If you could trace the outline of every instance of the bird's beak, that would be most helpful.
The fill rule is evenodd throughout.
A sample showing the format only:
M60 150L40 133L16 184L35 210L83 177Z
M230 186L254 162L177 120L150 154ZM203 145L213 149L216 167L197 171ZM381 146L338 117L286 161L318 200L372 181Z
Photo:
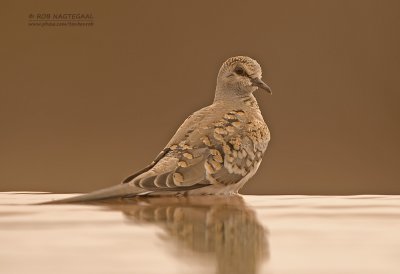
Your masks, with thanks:
M251 79L252 85L265 90L269 93L272 94L271 88L259 78L253 78Z

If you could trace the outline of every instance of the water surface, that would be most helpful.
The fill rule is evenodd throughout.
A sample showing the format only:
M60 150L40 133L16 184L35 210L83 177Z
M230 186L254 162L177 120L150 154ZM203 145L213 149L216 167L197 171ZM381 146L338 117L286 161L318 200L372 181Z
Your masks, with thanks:
M298 274L345 273L374 273L400 274L400 196L347 196L339 197L307 196L268 196L164 198L147 198L74 205L34 205L30 204L71 196L67 194L4 192L0 194L0 273L221 273L250 273L294 273Z

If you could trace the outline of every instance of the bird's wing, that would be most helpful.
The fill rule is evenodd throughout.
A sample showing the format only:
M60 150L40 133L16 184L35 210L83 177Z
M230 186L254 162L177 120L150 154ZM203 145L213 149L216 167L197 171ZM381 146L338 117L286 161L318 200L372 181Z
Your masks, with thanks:
M204 164L209 154L208 149L203 147L192 148L187 147L183 149L176 147L174 147L153 166L148 171L144 172L125 183L144 189L147 191L157 192L164 191L183 191L204 186L209 183L205 181Z
M156 165L170 150L171 149L167 147L160 152L153 162L144 168L138 171L124 179L121 183L123 184L128 183L133 179L138 176L148 171Z
M219 113L213 109L206 108L195 113L186 120L165 148L151 165L140 172L128 177L124 182L149 191L183 191L206 186L212 184L220 184L227 185L237 183L253 169L261 160L262 155L266 148L269 138L269 133L265 123L249 118L243 110L223 111Z
M174 147L175 144L178 144L188 136L188 134L192 133L195 127L199 125L200 122L205 123L205 118L209 117L211 106L208 106L197 111L188 117L182 124L178 129L174 135L166 146L149 165L124 179L121 183L123 184L131 182L135 177L137 177L153 168L167 153L171 151L171 147Z

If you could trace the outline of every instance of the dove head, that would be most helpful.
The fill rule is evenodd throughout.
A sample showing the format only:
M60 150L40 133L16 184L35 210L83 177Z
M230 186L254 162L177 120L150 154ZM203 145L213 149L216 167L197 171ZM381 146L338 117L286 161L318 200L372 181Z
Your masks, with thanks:
M246 97L259 88L263 89L271 93L271 88L261 80L262 74L261 68L257 61L245 56L238 56L236 57L232 57L225 61L221 67L218 74L216 92L216 99L220 99L236 97Z

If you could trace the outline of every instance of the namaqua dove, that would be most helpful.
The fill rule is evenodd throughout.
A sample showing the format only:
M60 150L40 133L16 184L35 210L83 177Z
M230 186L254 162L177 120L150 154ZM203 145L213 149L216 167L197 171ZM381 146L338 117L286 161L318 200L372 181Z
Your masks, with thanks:
M214 100L212 104L195 112L186 119L166 146L150 165L125 179L121 184L74 197L50 202L53 203L81 202L120 197L130 197L141 195L226 195L236 194L241 187L255 174L259 166L270 139L270 132L263 118L253 92L259 88L271 93L270 87L261 80L262 74L260 65L253 59L243 56L231 57L224 62L218 74Z

